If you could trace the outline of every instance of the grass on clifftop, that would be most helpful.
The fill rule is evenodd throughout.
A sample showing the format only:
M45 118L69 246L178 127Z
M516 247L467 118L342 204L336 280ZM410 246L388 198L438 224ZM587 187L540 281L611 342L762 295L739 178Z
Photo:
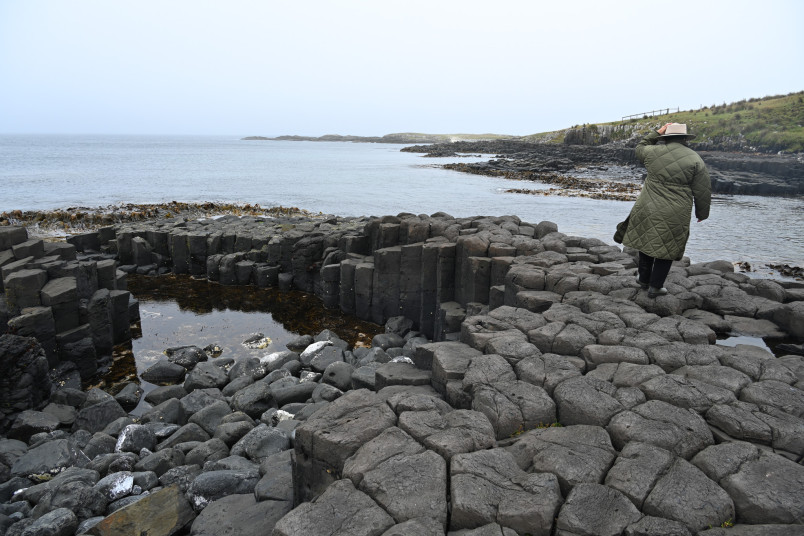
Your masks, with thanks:
M745 99L734 103L706 106L700 109L606 123L583 126L594 129L604 126L615 127L611 139L622 139L646 132L668 122L686 123L690 132L697 135L693 143L707 143L720 146L727 150L738 150L754 152L804 152L804 91L781 96ZM547 138L554 143L563 143L565 130L559 132L535 134L524 138L535 141L543 141Z

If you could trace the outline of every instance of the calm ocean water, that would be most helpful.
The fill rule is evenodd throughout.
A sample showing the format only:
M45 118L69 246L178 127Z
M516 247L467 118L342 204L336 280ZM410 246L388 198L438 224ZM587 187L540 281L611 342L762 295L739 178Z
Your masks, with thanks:
M504 189L523 186L521 182L471 175L435 168L433 164L479 159L424 158L417 154L400 152L401 145L312 142L246 141L231 137L1 135L0 140L0 210L42 210L77 206L96 207L122 203L151 203L171 201L257 203L265 207L280 205L345 216L446 212L455 216L514 214L528 222L555 221L561 232L611 241L616 223L624 219L633 203L561 197L546 197L504 193ZM712 260L748 261L757 266L768 262L804 265L804 199L739 196L715 196L709 221L694 225L686 253L695 263Z

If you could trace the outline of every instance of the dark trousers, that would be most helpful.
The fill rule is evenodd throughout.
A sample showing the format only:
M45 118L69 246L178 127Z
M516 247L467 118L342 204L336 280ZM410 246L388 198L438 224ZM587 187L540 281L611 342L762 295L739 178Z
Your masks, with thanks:
M639 252L639 261L638 268L639 278L641 282L650 284L649 286L657 289L662 288L672 265L672 260L654 258L642 252Z

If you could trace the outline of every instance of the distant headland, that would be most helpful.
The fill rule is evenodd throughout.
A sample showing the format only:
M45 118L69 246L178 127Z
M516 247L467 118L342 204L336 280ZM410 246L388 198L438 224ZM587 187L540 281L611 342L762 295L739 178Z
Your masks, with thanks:
M363 136L328 134L318 137L310 136L284 135L276 137L250 136L241 139L252 141L304 141L337 142L380 143L408 144L431 143L446 143L460 141L479 141L516 138L514 136L491 134L435 134L413 133L393 133L380 136Z
M413 144L436 144L462 142L497 141L501 140L534 144L599 146L603 145L632 147L647 132L666 122L685 123L696 136L693 145L698 150L769 154L803 153L804 146L804 91L787 94L746 99L731 103L714 104L691 110L667 108L624 116L619 120L609 122L574 125L564 129L521 136L502 134L450 134L394 133L381 136L360 136L329 134L321 137L289 135L275 137L249 136L241 139L249 140L314 141Z

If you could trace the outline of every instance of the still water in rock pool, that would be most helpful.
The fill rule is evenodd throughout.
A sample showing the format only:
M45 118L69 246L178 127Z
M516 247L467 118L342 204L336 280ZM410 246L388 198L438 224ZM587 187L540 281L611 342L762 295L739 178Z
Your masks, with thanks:
M104 383L111 384L126 380L135 380L142 372L165 356L165 349L181 346L192 345L200 347L218 346L221 351L219 358L234 358L259 357L275 352L286 350L286 344L300 335L316 335L325 329L330 329L351 345L370 345L373 336L383 331L383 327L343 315L340 311L326 309L317 297L296 291L282 291L247 286L230 287L187 276L172 276L151 277L128 275L128 288L140 303L140 329L132 341L131 354L127 353L117 360ZM139 380L146 393L154 388L152 384Z

